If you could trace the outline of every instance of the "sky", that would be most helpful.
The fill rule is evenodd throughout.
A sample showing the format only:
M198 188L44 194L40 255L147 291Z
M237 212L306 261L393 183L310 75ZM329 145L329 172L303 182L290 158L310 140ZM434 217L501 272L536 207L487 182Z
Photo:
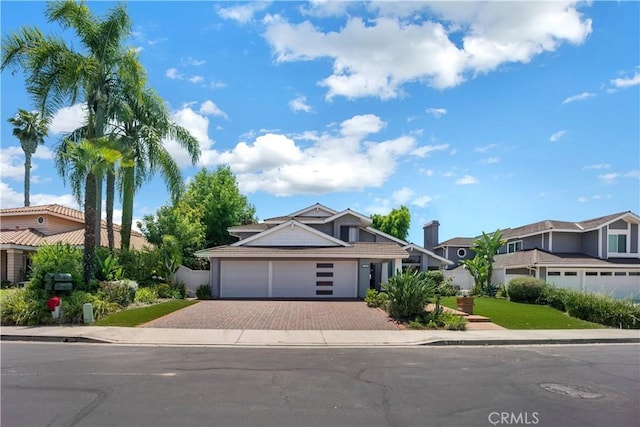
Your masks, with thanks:
M203 150L198 165L190 165L188 155L172 141L165 141L187 182L203 167L213 171L219 164L231 165L240 189L262 219L291 213L318 202L338 211L350 208L365 215L384 214L404 204L410 209L412 221L408 241L423 244L422 226L431 219L440 221L440 241L459 236L471 237L500 228L515 227L546 219L578 221L629 210L640 214L640 2L631 2L361 2L166 2L136 1L126 3L134 30L125 45L137 51L153 88L164 98L176 123L189 129ZM24 88L24 74L7 69L1 73L1 100L0 203L3 208L23 205L24 156L7 120L20 108L35 108ZM34 155L31 184L31 205L56 203L79 208L68 185L55 172L52 157L57 143L83 120L82 105L68 105L53 116L48 137ZM1 1L0 5L2 38L28 24L48 34L59 35L80 50L72 33L45 21L45 3ZM134 222L170 202L161 177L155 177L135 195ZM88 2L98 17L115 5L111 2ZM115 218L119 221L121 204L116 200Z

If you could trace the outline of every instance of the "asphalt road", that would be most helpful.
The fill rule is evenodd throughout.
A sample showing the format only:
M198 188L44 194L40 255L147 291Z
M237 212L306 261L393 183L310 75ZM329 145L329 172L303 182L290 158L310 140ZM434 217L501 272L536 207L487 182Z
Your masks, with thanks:
M637 426L640 421L640 345L609 345L490 347L315 349L272 349L128 346L69 343L30 343L2 342L1 347L1 426L204 426L209 425L232 426L272 425L277 426L337 426L344 425L387 426L465 426L510 425L572 426Z

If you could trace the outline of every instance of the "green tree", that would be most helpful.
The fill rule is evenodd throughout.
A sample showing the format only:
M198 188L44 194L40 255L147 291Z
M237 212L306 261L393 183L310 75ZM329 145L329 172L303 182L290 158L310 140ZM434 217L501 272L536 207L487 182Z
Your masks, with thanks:
M141 67L133 51L123 48L123 42L131 33L131 22L124 6L118 5L111 9L103 20L95 17L85 2L77 3L71 0L48 2L45 14L49 22L56 22L64 29L72 29L82 49L74 50L60 36L46 36L34 27L27 26L2 38L2 60L0 68L13 67L21 69L26 75L26 89L33 97L44 115L49 116L68 102L74 104L79 98L85 102L88 115L85 131L85 138L91 141L104 137L114 104L114 96L122 75L135 75L134 71ZM91 172L80 185L86 184L86 200L95 201L95 206L90 207L85 204L85 222L94 220L94 235L99 235L101 214L102 176ZM95 247L85 247L85 251L95 252Z
M19 109L15 117L9 118L8 122L14 126L13 131L13 135L18 138L25 155L25 161L24 165L25 169L24 186L24 207L30 206L30 179L31 161L32 155L36 152L38 144L44 144L44 139L47 135L48 120L36 112L30 112L23 109Z
M373 222L372 227L378 230L398 238L405 241L407 237L411 219L409 209L405 206L401 204L400 208L394 209L387 215L373 214L371 218Z
M95 175L102 175L122 159L122 152L110 147L107 138L102 138L91 140L82 140L78 142L66 141L64 153L64 167L69 169L62 172L63 178L69 177L74 195L81 205L84 192L85 220L83 265L83 277L86 283L95 278L96 265L95 252L96 244L95 223L96 219L95 198ZM59 169L62 163L57 159L57 165Z
M193 164L199 159L200 150L198 142L186 129L171 122L169 112L163 100L150 88L137 88L133 85L123 94L122 107L117 110L116 117L119 139L127 159L131 160L130 164L120 169L120 191L122 203L121 249L129 249L133 214L134 194L156 171L161 174L170 193L171 198L174 203L178 201L183 190L183 181L180 169L163 144L163 139L169 138L179 143L190 154ZM111 201L110 190L112 184L108 179L107 188L107 202ZM113 203L107 203L109 213L109 206L113 207Z
M186 203L192 206L203 206L203 214L201 221L206 228L205 235L205 247L218 246L232 243L236 240L227 232L228 227L256 222L255 209L240 192L237 185L236 179L229 166L219 166L215 172L209 172L204 168L196 174L193 180L189 183L188 188L183 198Z
M474 259L465 260L463 263L467 269L474 278L475 285L479 291L483 292L489 289L491 285L491 281L493 270L494 259L499 250L506 242L502 237L500 230L496 230L494 233L488 234L483 232L479 238L475 240L471 249L475 254Z

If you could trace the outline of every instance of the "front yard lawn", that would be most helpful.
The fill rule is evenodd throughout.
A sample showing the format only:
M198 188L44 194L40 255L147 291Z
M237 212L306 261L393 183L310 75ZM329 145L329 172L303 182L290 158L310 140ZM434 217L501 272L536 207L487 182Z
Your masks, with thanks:
M94 326L109 326L134 327L148 322L196 303L199 301L187 300L172 300L167 302L144 307L125 310L120 311L105 317L93 323Z
M508 329L578 329L603 328L604 326L594 323L585 321L568 316L567 314L548 306L531 304L517 303L501 299L487 298L476 297L474 301L474 314L488 317L494 323ZM441 301L442 305L456 309L456 297L444 297Z

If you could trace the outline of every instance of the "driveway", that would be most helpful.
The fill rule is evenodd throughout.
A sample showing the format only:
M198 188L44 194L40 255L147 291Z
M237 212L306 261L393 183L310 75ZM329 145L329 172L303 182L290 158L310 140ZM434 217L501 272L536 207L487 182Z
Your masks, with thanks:
M395 330L399 329L383 310L369 307L363 301L254 301L216 300L214 301L203 301L148 323L143 327L203 329L251 329L274 330Z

